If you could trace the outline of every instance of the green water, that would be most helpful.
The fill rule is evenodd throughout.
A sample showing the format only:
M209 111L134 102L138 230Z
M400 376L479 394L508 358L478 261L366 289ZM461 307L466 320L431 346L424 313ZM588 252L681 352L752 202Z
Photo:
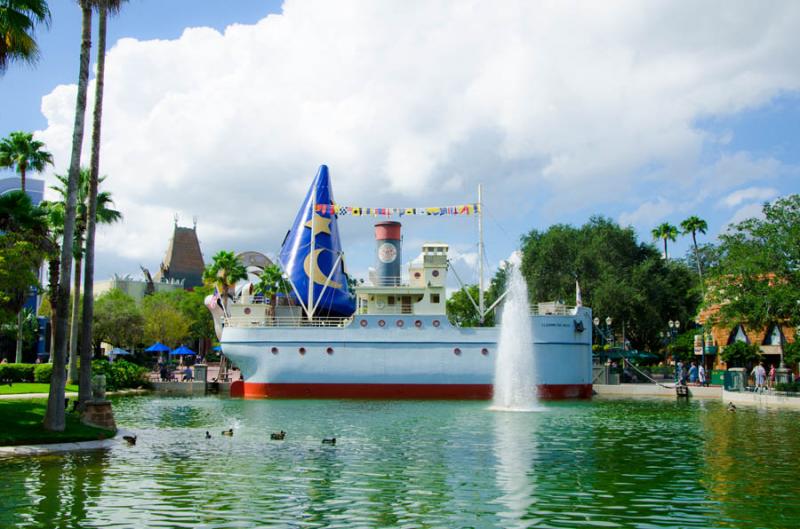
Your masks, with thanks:
M149 528L172 527L213 528L310 527L488 527L791 528L800 528L800 413L743 409L731 414L718 402L658 400L602 400L546 404L544 411L535 413L488 412L485 402L258 401L203 399L129 398L114 402L117 424L140 435L136 446L32 458L0 459L0 528ZM268 433L282 429L288 432L284 442L270 441ZM336 446L322 446L321 438L336 436ZM219 435L230 426L236 431L232 438Z

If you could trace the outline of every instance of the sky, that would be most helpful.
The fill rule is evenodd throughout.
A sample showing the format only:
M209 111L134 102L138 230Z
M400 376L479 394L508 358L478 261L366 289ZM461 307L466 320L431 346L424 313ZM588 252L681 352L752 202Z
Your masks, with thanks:
M678 223L692 214L708 220L709 232L699 240L712 242L731 223L759 214L762 203L800 190L800 73L796 57L800 44L800 2L661 1L567 2L505 1L273 1L131 0L110 23L100 169L125 221L99 230L97 279L159 268L177 214L181 226L191 225L195 217L206 262L220 249L260 251L274 256L320 163L329 165L337 203L368 207L443 206L475 202L478 184L483 184L487 265L493 269L517 247L522 234L558 223L583 224L593 215L604 215L636 230L642 240L651 242L650 229L662 222ZM42 57L35 66L13 64L0 81L0 136L15 130L34 131L54 155L55 167L43 175L48 183L68 169L78 67L80 12L74 1L54 0L52 25L37 32ZM404 262L414 258L425 241L449 242L459 275L469 283L477 279L477 221L474 217L404 218ZM341 217L338 223L350 273L363 278L374 261L372 218ZM685 236L672 245L671 256L684 256L691 242ZM87 129L83 161L89 160Z

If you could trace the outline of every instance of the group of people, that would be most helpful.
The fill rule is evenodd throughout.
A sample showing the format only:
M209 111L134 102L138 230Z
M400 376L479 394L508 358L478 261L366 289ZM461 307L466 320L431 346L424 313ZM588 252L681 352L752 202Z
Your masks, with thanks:
M708 382L707 373L705 368L702 364L698 365L696 361L692 361L687 370L682 361L678 361L676 367L676 380L679 385L707 386Z
M753 376L755 383L755 391L761 391L766 388L773 388L776 380L776 370L774 364L770 365L769 373L763 366L763 362L759 362L751 371L751 376Z
M160 380L163 382L177 380L176 372L172 372L167 365L162 364L159 371ZM190 366L186 365L184 369L180 371L181 376L181 380L185 382L189 381L193 381L193 372Z

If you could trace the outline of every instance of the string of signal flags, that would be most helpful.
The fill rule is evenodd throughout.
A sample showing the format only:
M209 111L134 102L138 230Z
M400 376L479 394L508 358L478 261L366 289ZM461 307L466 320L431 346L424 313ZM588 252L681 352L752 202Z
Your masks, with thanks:
M343 206L335 204L316 204L315 207L316 212L325 215L331 214L339 216L372 217L389 217L396 216L400 217L409 216L446 216L473 215L481 212L481 206L477 203L473 203L463 205L436 207L402 208L364 207Z

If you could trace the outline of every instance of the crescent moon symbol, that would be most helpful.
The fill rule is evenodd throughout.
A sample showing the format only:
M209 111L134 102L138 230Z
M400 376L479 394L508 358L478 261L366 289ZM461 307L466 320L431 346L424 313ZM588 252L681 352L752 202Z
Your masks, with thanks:
M328 277L321 270L318 262L319 254L326 249L318 249L314 251L314 257L316 265L314 268L314 275L313 280L315 284L324 285ZM309 252L304 261L304 270L307 276L309 276L311 254ZM341 288L341 284L331 279L327 284L332 288L337 289Z

